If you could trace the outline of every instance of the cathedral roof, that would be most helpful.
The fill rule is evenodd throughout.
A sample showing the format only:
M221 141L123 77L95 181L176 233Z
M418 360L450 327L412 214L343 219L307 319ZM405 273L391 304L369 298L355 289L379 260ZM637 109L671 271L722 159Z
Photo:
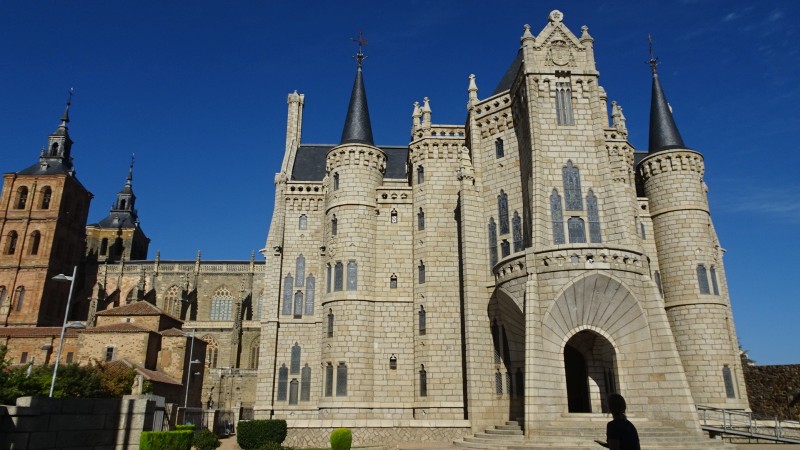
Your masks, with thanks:
M144 301L140 301L124 305L119 307L98 312L97 315L110 316L132 316L134 315L149 316L167 315L162 310L148 302Z
M291 181L321 181L325 176L325 167L326 157L329 150L337 145L301 145L297 150L291 176ZM406 172L406 163L408 156L408 148L397 146L381 146L380 149L387 155L387 167L384 175L384 179L404 179L407 177Z
M45 163L37 163L17 173L21 175L41 175L64 174L72 174L72 167L66 165L60 161L48 161Z
M100 221L91 225L103 228L137 228L137 220L133 216L130 211L112 211L110 214Z
M523 53L521 47L517 53L515 58L503 76L493 92L492 96L508 90L510 90L520 68L523 62Z

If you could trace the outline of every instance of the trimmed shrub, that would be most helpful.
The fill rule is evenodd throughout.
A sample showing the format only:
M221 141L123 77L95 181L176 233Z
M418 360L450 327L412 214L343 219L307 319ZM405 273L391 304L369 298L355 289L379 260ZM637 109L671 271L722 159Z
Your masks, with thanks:
M331 433L330 438L331 450L350 450L352 441L352 435L351 431L347 428L337 428Z
M194 433L192 430L178 430L174 431L146 431L142 432L140 440L140 450L190 450Z
M279 444L275 442L268 442L264 444L257 450L287 450L289 449L283 447Z
M195 435L192 445L198 450L214 450L222 444L216 434L211 431L207 429L202 429L199 433Z
M240 421L237 425L237 444L244 450L257 450L263 445L268 442L274 442L280 444L285 440L287 433L287 424L285 420L254 420L250 421Z
M184 424L182 425L177 425L175 426L175 430L189 430L194 431L195 429L195 425L193 424Z

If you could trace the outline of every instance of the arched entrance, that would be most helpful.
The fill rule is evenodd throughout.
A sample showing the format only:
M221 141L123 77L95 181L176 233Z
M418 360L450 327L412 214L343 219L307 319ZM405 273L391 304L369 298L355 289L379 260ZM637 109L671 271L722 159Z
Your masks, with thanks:
M617 391L616 353L614 347L605 337L591 330L583 330L572 336L566 344L563 351L567 394L568 412L575 413L608 412L606 399L609 394Z

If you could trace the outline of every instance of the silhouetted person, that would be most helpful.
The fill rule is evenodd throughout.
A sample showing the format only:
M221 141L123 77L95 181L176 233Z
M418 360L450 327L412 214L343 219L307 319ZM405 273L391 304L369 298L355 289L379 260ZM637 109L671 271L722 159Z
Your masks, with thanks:
M634 425L625 417L626 405L624 398L620 394L615 393L608 395L608 406L613 418L607 425L607 442L595 441L602 446L614 450L641 450L639 440L638 433Z

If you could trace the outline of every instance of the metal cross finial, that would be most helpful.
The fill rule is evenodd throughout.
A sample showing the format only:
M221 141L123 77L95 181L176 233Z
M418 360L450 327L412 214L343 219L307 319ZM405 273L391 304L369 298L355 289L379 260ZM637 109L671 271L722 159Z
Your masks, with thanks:
M648 61L648 65L649 65L653 74L656 75L657 73L657 66L659 63L658 58L654 56L652 41L652 37L649 33L648 36L650 60Z
M74 94L74 87L71 87L68 92L68 95L67 106L71 105L71 101Z
M362 65L363 60L367 58L363 53L363 46L368 44L368 40L363 37L363 32L359 30L358 34L358 38L352 38L350 39L358 44L358 52L355 57L357 60L359 69Z

